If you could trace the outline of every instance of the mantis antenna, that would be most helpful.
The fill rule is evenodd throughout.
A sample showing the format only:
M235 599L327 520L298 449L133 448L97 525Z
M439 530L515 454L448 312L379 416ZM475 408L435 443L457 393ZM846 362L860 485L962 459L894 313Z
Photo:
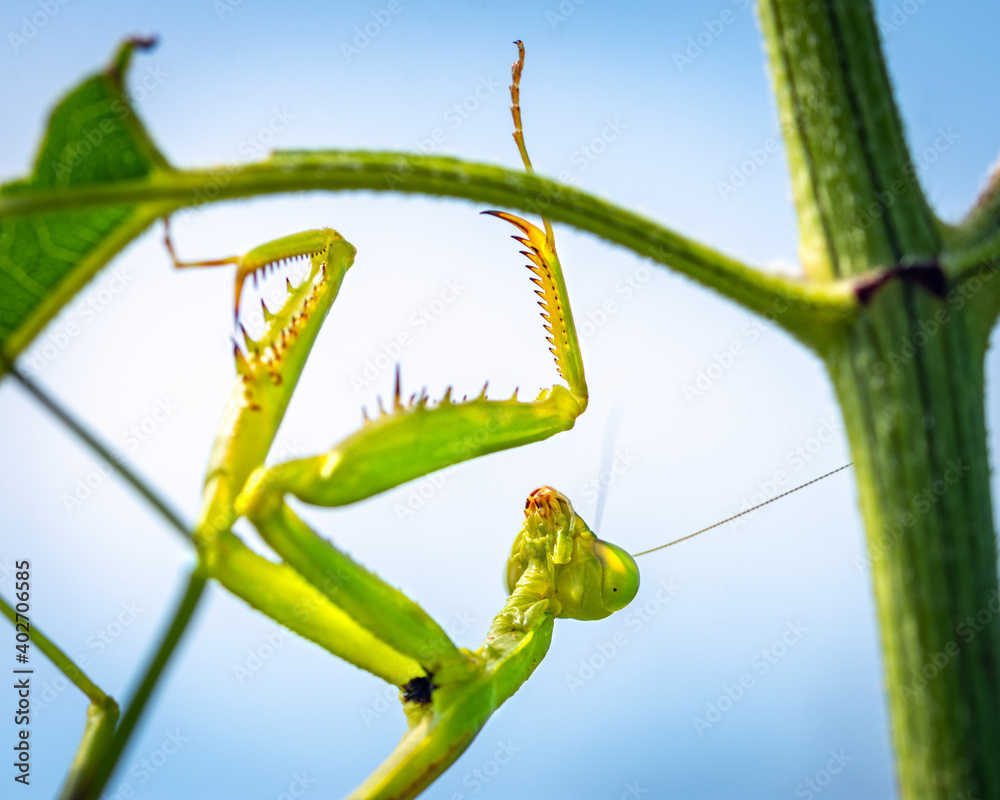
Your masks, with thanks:
M660 550L691 538L695 536L713 529L756 510L775 501L833 475L851 466L853 462L849 463L800 485L741 512L707 527L665 544L631 555L635 558Z
M599 532L608 493L609 483L603 481L603 476L611 471L612 462L617 438L617 433L623 414L621 406L613 408L608 416L598 477L598 493L594 518L594 528L595 534Z

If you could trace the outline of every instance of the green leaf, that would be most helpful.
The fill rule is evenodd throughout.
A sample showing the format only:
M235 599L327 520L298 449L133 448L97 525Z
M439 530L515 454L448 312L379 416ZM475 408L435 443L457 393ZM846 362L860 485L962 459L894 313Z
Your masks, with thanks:
M41 212L0 220L0 349L8 360L20 353L74 294L121 249L164 211L161 203L124 203L93 208ZM22 196L37 192L49 193L123 181L148 179L172 170L150 139L129 101L124 85L125 73L135 48L146 49L155 45L155 40L130 39L122 44L109 68L85 80L54 108L31 177L0 186L0 196Z

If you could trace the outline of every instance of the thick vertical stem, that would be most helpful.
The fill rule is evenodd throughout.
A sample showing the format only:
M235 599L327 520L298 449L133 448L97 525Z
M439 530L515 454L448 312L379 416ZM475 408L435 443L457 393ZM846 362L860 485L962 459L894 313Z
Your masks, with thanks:
M826 359L842 406L857 473L861 505L868 534L869 556L879 615L901 794L904 798L1000 797L1000 613L983 402L982 354L967 330L966 321L920 287L897 282L885 288L842 342Z
M856 470L879 617L900 789L903 798L1000 797L1000 610L984 413L982 310L944 299L950 287L937 262L942 251L940 228L920 188L907 148L879 43L871 3L864 0L760 0L761 15L786 134L806 268L814 278L854 277L874 271L868 291L858 293L859 315L821 351L841 403Z
M811 276L819 278L848 277L907 260L924 260L939 250L937 224L923 194L908 152L881 51L870 2L855 0L823 0L807 3L796 0L760 0L760 10L790 162L801 237L800 250L804 266Z

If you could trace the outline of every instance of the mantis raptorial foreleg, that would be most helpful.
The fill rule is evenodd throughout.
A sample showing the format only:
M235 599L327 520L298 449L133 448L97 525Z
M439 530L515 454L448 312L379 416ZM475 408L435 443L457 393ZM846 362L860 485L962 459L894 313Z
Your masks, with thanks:
M267 506L266 493L292 494L308 503L325 506L350 504L428 473L485 454L534 442L570 428L588 404L588 393L577 335L550 222L543 218L544 232L529 222L506 212L484 211L514 224L525 236L513 237L527 248L521 253L529 258L532 277L558 373L568 384L542 391L533 402L518 402L517 393L509 400L490 400L484 392L472 401L452 402L450 388L441 401L432 404L424 393L402 402L398 370L392 407L365 425L330 451L314 457L287 462L254 476L243 498L243 510L252 516L255 508ZM526 169L533 171L524 142L519 103L519 85L524 55L523 45L518 41L519 59L514 65L511 89L514 137Z

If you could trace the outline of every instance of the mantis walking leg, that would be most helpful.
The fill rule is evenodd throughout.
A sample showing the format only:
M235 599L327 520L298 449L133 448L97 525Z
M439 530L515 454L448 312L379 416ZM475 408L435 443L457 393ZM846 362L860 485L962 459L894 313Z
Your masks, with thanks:
M234 319L238 319L242 290L247 278L253 276L256 285L259 273L274 269L282 263L303 258L309 258L323 254L332 243L340 238L339 234L331 229L316 229L295 234L277 239L255 248L240 256L234 256L220 259L197 261L181 261L177 258L170 234L169 218L164 220L165 232L164 243L175 268L209 267L231 265L237 265L234 302Z

